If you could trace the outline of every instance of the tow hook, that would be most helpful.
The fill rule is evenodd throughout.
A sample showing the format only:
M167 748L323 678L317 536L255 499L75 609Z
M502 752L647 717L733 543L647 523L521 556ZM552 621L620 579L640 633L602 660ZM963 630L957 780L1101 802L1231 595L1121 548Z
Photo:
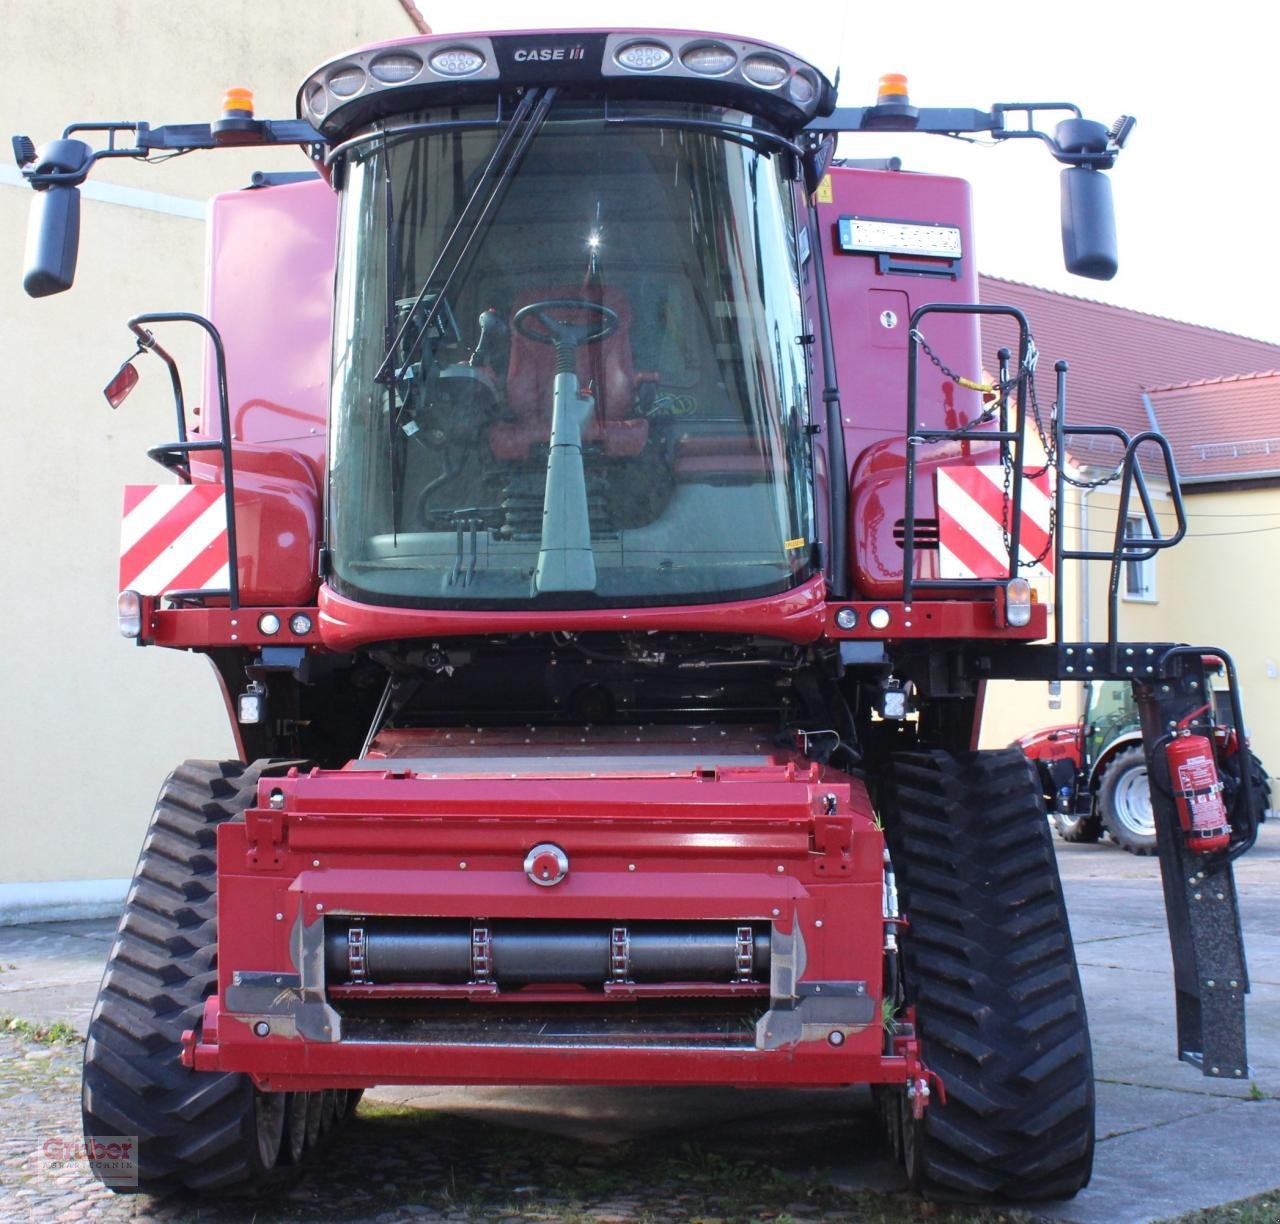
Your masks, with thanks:
M912 1117L918 1121L922 1119L926 1111L931 1093L926 1076L922 1075L914 1080L909 1080L907 1086L907 1096L911 1103Z
M932 1096L936 1093L939 1101L942 1105L946 1104L945 1088L937 1074L926 1068L921 1068L919 1074L912 1078L908 1078L906 1090L907 1097L911 1104L912 1117L918 1121L923 1118Z

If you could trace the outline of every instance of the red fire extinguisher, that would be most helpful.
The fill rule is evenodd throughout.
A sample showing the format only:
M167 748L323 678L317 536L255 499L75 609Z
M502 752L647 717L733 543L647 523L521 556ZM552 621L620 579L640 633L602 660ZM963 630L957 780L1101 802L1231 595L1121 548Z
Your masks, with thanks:
M1173 737L1165 750L1179 820L1188 849L1197 853L1209 853L1226 848L1229 844L1231 829L1222 797L1223 785L1219 779L1211 740L1201 735L1194 734L1184 727Z

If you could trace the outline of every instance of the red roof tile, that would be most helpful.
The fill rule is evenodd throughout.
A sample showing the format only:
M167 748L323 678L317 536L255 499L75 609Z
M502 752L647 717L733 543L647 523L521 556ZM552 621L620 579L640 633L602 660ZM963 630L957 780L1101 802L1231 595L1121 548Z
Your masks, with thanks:
M1157 423L1173 442L1180 475L1185 479L1246 476L1280 472L1280 372L1272 370L1263 373L1197 381L1152 390L1150 394Z
M1045 411L1053 400L1055 360L1068 360L1067 419L1070 424L1114 424L1133 434L1151 427L1142 399L1143 389L1150 391L1159 425L1169 437L1183 476L1246 475L1280 467L1274 439L1280 438L1280 375L1254 376L1252 372L1280 370L1280 345L994 277L980 276L982 301L1016 306L1026 314L1041 355L1037 383ZM1204 393L1184 412L1171 401L1162 411L1155 392L1194 383L1237 388ZM1111 453L1110 443L1078 439L1071 450L1086 462L1091 450L1101 459ZM996 369L995 348L1013 341L989 326L985 340L987 369ZM1257 460L1256 443L1272 439L1269 467ZM1211 436L1216 448L1207 459L1200 452Z

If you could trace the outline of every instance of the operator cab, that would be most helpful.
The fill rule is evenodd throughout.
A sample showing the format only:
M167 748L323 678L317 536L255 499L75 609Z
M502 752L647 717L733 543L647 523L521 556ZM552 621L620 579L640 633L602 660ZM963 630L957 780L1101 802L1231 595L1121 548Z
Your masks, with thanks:
M379 61L330 64L302 87L302 109L335 145L335 183L341 194L330 449L330 580L338 591L365 602L460 608L633 606L711 602L775 595L816 573L810 440L811 393L801 308L795 217L796 135L831 91L814 69L768 47L701 36L560 35L556 41L514 35L472 40L426 39L395 46L420 83L341 100L357 67L370 82ZM464 82L430 70L432 65L472 65ZM560 50L581 59L519 59Z

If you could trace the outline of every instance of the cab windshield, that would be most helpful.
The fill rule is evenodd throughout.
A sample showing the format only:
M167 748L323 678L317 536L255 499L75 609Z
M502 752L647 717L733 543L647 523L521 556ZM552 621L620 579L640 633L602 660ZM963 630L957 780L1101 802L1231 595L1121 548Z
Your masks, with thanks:
M352 149L343 188L335 330L329 514L334 586L357 599L412 606L577 608L723 601L782 592L814 573L808 391L790 183L775 144L723 129L757 123L744 114L705 107L645 108L643 122L612 122L627 113L554 106L496 192L486 168L503 129L465 124L494 114L460 107L398 121L413 130L376 135Z

